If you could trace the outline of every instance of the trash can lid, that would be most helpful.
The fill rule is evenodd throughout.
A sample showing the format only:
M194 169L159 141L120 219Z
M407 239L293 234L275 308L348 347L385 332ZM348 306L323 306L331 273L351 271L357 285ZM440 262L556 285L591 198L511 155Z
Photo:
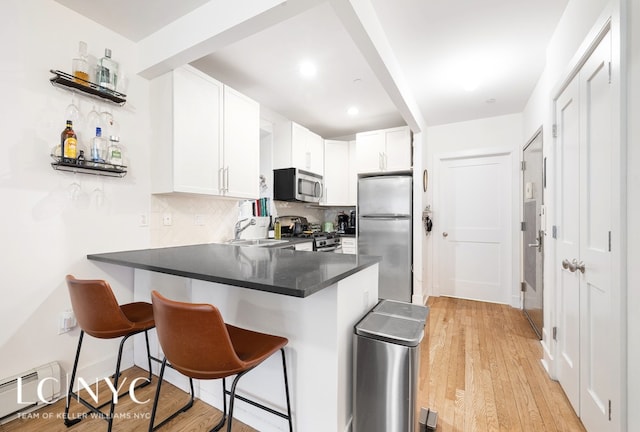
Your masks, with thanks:
M383 299L372 310L373 312L391 315L405 318L414 319L425 323L429 312L429 308L425 306L404 302L393 300Z
M386 314L382 314L371 312L364 317L355 327L355 332L357 335L390 343L412 347L418 346L424 337L424 331L425 323L414 319L409 319Z

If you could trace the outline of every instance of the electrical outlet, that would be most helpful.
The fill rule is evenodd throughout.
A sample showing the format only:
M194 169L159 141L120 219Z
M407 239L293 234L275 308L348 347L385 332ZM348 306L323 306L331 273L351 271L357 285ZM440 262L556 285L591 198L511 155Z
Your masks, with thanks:
M139 226L141 227L145 227L149 225L149 218L147 213L141 213L140 215L139 222Z
M163 225L166 226L171 226L172 224L172 214L170 213L164 213L163 216Z
M197 226L201 226L205 225L205 216L202 214L195 214L194 219L194 224Z
M70 331L77 326L77 322L74 315L72 311L65 311L60 314L58 332L58 334L66 333Z

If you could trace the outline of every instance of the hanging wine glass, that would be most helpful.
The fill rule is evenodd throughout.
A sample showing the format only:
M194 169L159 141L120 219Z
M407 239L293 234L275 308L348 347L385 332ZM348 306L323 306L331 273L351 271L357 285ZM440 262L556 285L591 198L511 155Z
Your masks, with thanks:
M101 176L100 179L100 183L94 188L93 193L93 200L95 204L96 208L102 208L104 204L105 199L104 186L104 181Z
M79 128L82 119L82 115L75 98L75 92L72 92L72 99L70 104L66 107L65 112L65 120L71 120L75 128Z
M114 122L114 118L112 114L109 109L104 109L100 114L100 122L102 126L103 132L103 136L107 137L112 134L112 129Z
M74 171L73 176L73 180L71 184L69 185L68 190L68 196L71 201L77 201L80 199L81 193L82 191L81 186L77 178L77 175Z
M85 122L86 125L84 133L86 139L90 141L95 136L96 132L96 127L101 127L101 118L97 108L95 104L94 104L91 111L87 114Z

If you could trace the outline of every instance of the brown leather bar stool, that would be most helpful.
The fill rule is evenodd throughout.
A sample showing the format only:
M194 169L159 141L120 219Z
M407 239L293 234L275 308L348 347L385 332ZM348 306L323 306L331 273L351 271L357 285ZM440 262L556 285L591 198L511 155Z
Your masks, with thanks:
M158 339L165 355L160 372L149 428L150 432L160 427L180 413L189 408L189 403L156 426L154 424L165 366L169 366L191 379L191 403L193 399L193 379L202 379L206 380L222 378L222 386L224 406L222 420L210 430L217 431L222 428L227 418L226 394L230 395L227 431L231 432L234 403L236 398L288 420L289 430L293 431L284 346L289 342L286 338L252 331L226 324L217 308L209 304L184 303L170 300L153 290L152 301ZM275 410L236 394L237 381L248 372L279 350L281 351L287 407L287 414ZM235 375L230 391L227 391L225 378Z
M80 280L71 275L67 275L66 280L74 313L81 329L72 373L67 395L64 419L65 425L69 427L81 421L84 416L74 419L69 419L69 408L71 397L75 397L84 406L108 422L108 432L112 429L116 401L115 397L99 406L94 406L81 397L73 389L83 338L85 333L100 339L107 339L122 338L118 353L116 368L113 378L113 387L117 389L124 343L130 337L141 332L145 333L149 373L148 379L134 389L150 384L152 376L151 360L160 361L149 354L149 347L148 330L155 327L152 305L146 302L137 302L119 305L109 284L103 280ZM108 415L100 409L110 404L110 410Z

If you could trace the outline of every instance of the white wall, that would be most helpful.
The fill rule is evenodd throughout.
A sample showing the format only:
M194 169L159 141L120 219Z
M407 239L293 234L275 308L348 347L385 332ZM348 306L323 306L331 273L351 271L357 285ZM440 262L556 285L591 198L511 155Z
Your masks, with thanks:
M628 229L627 234L628 247L627 254L627 310L628 316L627 333L627 345L628 355L627 360L628 406L628 419L627 430L632 431L640 430L640 395L640 327L640 275L636 269L640 261L640 227L637 222L640 221L640 173L640 124L638 120L640 116L640 3L635 0L628 0L625 5L627 9L627 33L626 44L628 56L628 114L627 161L627 189L628 193L627 210Z
M434 173L434 165L439 155L456 153L475 154L497 149L510 149L512 153L512 203L519 203L519 168L520 152L526 140L522 133L523 127L521 113L431 127L427 128L427 149L426 154L427 166L430 173ZM427 202L433 210L432 217L434 225L432 234L427 238L426 245L427 251L426 256L433 257L434 237L439 233L438 204L433 201L433 190L438 187L439 179L432 175L429 181L429 188L427 192ZM519 257L519 210L517 205L512 207L512 248L514 257ZM434 260L430 259L426 262L424 271L431 276L425 276L426 295L433 295L434 283L433 275L438 272L434 267ZM519 258L514 258L511 286L513 287L512 298L519 299L519 283L520 267ZM513 306L518 306L520 302L513 300Z
M149 228L139 226L140 214L149 214L149 145L150 126L147 81L131 75L127 105L122 108L113 106L112 112L120 127L120 134L130 166L129 174L122 179L105 179L84 175L76 175L88 199L73 203L66 194L74 174L54 171L51 167L50 149L59 142L60 133L64 127L64 110L71 100L71 93L55 88L49 83L50 69L71 70L71 60L77 53L79 39L86 41L91 54L100 57L107 46L113 50L113 57L125 70L134 60L133 43L72 12L51 0L4 0L0 4L1 27L0 92L2 96L0 124L5 136L0 142L0 200L3 204L0 219L2 245L0 262L3 299L0 305L2 324L0 331L0 379L50 361L58 361L70 372L79 331L57 335L58 314L71 307L64 278L69 273L82 277L108 278L120 302L132 301L132 271L88 262L87 253L149 247ZM118 345L88 341L81 362L96 373L113 371L114 362L101 363L114 357ZM106 198L102 207L97 206L92 194L95 187L104 187ZM88 98L77 97L81 110L86 114L94 104Z

